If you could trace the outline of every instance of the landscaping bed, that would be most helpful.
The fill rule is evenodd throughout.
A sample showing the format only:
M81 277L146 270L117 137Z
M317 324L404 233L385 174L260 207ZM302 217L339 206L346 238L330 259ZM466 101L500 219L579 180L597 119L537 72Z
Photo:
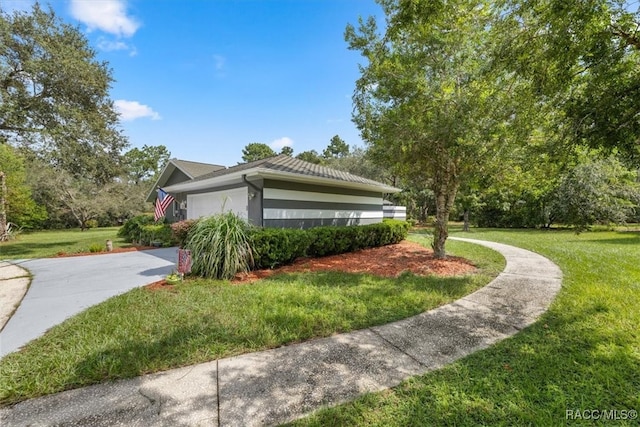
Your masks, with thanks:
M415 242L404 241L399 243L342 254L315 258L299 258L293 264L272 269L264 269L251 271L247 273L239 273L231 282L236 283L251 283L280 273L303 273L331 271L349 273L363 273L390 278L397 277L404 273L410 273L418 276L435 275L443 277L461 275L472 273L478 269L469 260L459 257L449 256L445 259L435 259L432 250ZM174 285L161 280L150 284L144 287L149 290L172 289Z
M288 273L334 271L349 273L365 273L383 277L397 277L403 273L410 273L420 276L431 274L441 276L451 276L472 273L476 268L472 263L465 259L451 256L444 259L436 259L433 255L433 251L415 242L404 241L400 243L348 253L317 258L299 258L293 264L274 269L265 269L237 275L234 281L239 282L253 281L270 276L275 273Z

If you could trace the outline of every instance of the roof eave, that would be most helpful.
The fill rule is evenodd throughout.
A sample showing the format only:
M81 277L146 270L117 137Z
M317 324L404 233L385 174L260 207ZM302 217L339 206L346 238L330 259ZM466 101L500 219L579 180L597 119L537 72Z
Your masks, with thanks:
M163 189L170 193L181 193L187 191L194 191L203 190L228 183L239 182L242 180L242 176L251 177L258 176L263 178L285 180L302 183L315 184L320 184L328 186L361 190L384 193L396 193L401 191L401 189L383 184L376 185L367 183L350 182L331 178L320 177L290 172L279 171L265 168L258 167L237 172L227 175L206 179L199 181L191 181L172 185Z
M252 173L250 169L245 171L241 171L230 174L194 181L189 181L172 185L164 188L165 191L171 193L181 193L187 191L196 191L211 188L214 186L237 182L241 182L242 176Z
M165 166L149 192L148 192L146 200L148 202L153 202L156 200L156 196L157 188L162 186L168 179L175 170L176 169L180 169L173 161L173 159L170 159Z
M156 192L159 187L163 187L166 182L170 176L174 173L176 169L184 173L192 181L195 177L190 172L174 161L179 159L170 159L165 166L160 174L158 179L154 184L152 188L149 192L146 199L147 202L154 202L156 199ZM219 164L214 166L220 166ZM225 168L222 165L221 168Z
M331 178L314 176L282 171L275 171L270 169L258 168L256 174L264 178L279 179L283 179L296 182L314 184L321 184L329 186L354 189L385 193L396 193L402 191L401 189L383 184L373 184L347 181Z

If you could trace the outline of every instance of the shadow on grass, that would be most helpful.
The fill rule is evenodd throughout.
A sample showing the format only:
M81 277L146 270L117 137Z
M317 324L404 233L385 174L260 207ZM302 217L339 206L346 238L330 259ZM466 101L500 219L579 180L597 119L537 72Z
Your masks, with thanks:
M351 289L360 300L369 302L361 308L355 320L346 311L347 307L340 307L342 300L334 297L325 307L323 301L317 301L312 304L286 292L286 301L279 301L280 309L275 312L267 311L261 314L247 314L248 318L239 323L235 321L224 324L213 313L196 317L179 326L173 325L167 327L166 333L160 332L155 339L138 339L121 342L109 349L92 354L77 365L76 376L71 383L81 385L102 381L106 378L129 378L150 372L182 366L196 361L201 362L314 338L327 336L344 331L343 324L351 325L348 330L359 329L383 324L415 315L425 311L419 302L412 300L415 293L432 292L437 305L467 293L470 279L462 278L430 279L406 274L399 279L386 279L365 275L326 272L309 274L282 274L265 280L264 284L286 284L303 281L309 286L321 288L335 287L344 289ZM392 296L398 300L394 305L385 307L371 302L385 300ZM326 320L326 310L335 308L342 311L335 319ZM261 317L260 325L253 323ZM161 330L163 325L152 325L157 328ZM263 300L264 305L269 305L269 300ZM393 282L400 283L393 287Z
M487 349L473 354L443 369L412 378L388 392L367 395L338 408L327 409L295 424L309 426L366 424L365 420L375 419L379 425L419 425L429 426L452 425L466 426L485 425L574 425L566 418L568 410L635 410L640 402L637 392L640 382L640 360L627 332L610 332L599 325L610 310L603 304L597 302L580 310L571 312L554 312L515 336ZM617 425L637 425L637 421L630 419Z
M619 238L597 239L599 238L589 238L590 234L588 233L583 234L584 239L574 241L574 243L588 242L621 245L632 245L637 246L640 242L640 231L618 231L614 234L621 236ZM593 233L597 235L598 231Z
M469 276L446 277L434 276L419 276L409 273L404 273L396 278L388 278L362 273L350 273L326 271L324 272L302 273L278 273L263 280L267 283L271 282L278 283L287 283L302 282L313 287L344 288L361 288L359 294L366 298L370 297L391 296L402 290L417 291L434 291L450 297L462 296L469 291L471 280Z
M77 243L72 241L61 241L63 242L41 243L26 242L20 243L10 242L9 245L0 244L0 257L5 256L10 256L15 257L19 256L28 258L30 254L42 249L47 249L57 247L71 246Z

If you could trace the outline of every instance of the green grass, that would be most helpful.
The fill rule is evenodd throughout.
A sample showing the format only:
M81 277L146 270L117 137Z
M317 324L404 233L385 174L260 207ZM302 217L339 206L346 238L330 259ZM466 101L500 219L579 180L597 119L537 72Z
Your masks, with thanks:
M0 403L6 404L67 389L118 378L125 378L278 346L285 344L381 324L408 317L459 298L482 286L503 269L504 259L497 253L474 245L460 242L450 244L456 254L470 259L482 269L478 274L449 278L421 277L405 274L396 279L386 279L367 275L330 272L274 275L268 279L245 285L213 280L190 280L172 290L152 291L137 289L109 300L84 312L53 328L44 336L28 345L21 352L8 355L0 361Z
M112 240L114 247L128 247L132 246L117 235L119 227L107 227L90 229L83 231L79 229L51 230L20 233L15 240L0 243L0 259L16 259L43 258L55 256L61 253L71 254L89 251L92 245L99 245L105 249L106 240Z
M550 309L538 322L513 337L437 371L413 378L390 390L365 396L345 405L321 411L309 418L295 422L297 426L354 425L381 426L527 426L586 425L638 425L638 419L603 421L567 419L567 411L618 410L618 417L624 417L622 411L640 411L640 232L589 232L577 235L569 231L553 231L476 230L469 233L454 232L453 235L501 242L529 249L547 256L559 265L564 273L563 287Z

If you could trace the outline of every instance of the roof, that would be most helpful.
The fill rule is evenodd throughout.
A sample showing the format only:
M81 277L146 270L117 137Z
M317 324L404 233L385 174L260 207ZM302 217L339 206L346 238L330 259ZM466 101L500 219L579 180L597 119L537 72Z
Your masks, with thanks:
M164 187L169 179L174 173L176 169L184 173L191 180L218 170L225 169L225 166L220 165L189 161L177 159L174 158L169 160L160 174L160 175L148 194L146 201L151 202L155 201L157 188Z
M224 168L226 166L197 162L189 161L177 159L171 159L171 163L172 162L182 171L193 179Z
M385 193L393 193L401 191L400 189L346 172L315 164L285 155L276 156L238 165L224 169L214 171L205 175L200 176L190 181L169 186L164 190L170 192L184 192L211 188L229 181L253 177L259 177L320 184L339 187L358 188L371 191L377 191Z

